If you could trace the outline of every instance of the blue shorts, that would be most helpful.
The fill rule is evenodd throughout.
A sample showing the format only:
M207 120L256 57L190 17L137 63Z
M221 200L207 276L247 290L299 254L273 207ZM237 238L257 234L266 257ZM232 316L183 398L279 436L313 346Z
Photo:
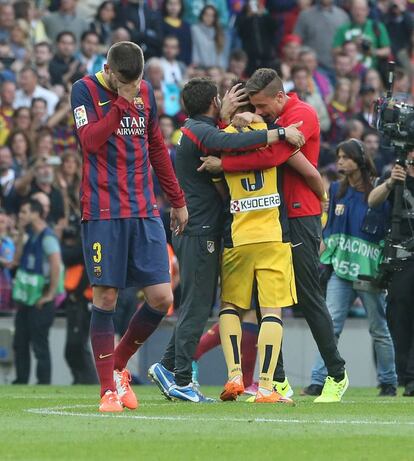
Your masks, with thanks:
M135 218L104 220L93 220L83 222L81 226L83 250L88 277L91 285L107 286L118 288L123 288L132 286L140 288L153 285L170 282L169 264L165 231L160 218Z

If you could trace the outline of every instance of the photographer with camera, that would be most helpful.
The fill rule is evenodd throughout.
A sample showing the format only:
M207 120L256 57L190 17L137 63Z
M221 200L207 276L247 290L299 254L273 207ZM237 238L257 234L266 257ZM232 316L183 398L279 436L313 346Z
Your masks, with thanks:
M328 309L332 317L335 335L338 339L344 326L349 310L356 298L360 298L367 313L370 334L373 340L377 363L377 374L380 387L380 396L395 396L397 381L394 359L394 348L387 324L385 312L385 293L373 287L371 283L365 280L376 276L381 258L381 241L384 237L385 227L381 225L388 212L388 205L384 204L377 211L368 210L367 198L372 188L372 182L375 177L375 168L372 160L359 140L351 139L339 144L336 151L338 172L342 175L342 179L331 184L329 194L329 202L328 221L323 231L324 249L321 255L321 262L331 267L332 272L328 280L326 300ZM312 385L322 387L327 373L322 359L319 355L312 371Z
M388 320L395 347L397 371L400 383L405 385L404 396L414 396L414 314L413 306L414 294L414 248L404 245L414 237L414 150L408 153L405 165L396 163L392 169L390 177L387 178L370 193L368 200L369 206L378 206L387 201L393 204L396 199L395 186L400 182L404 184L403 189L400 231L402 241L397 249L396 258L398 262L398 272L393 274L388 290Z

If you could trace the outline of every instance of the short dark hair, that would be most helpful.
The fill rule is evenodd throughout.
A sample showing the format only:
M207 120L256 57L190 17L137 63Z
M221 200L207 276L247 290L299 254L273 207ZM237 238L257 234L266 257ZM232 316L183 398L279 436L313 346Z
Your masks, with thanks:
M95 36L98 40L99 41L99 37L98 33L92 30L86 30L88 31L83 32L81 36L81 42L85 41L88 36L91 35Z
M308 76L310 73L310 72L308 68L303 64L296 64L292 67L291 71L291 75L292 77L296 74L300 72L305 72Z
M63 37L67 35L71 37L74 41L75 45L77 41L75 34L72 31L66 30L59 32L57 36L56 37L56 43L59 43Z
M249 96L255 95L264 89L267 94L274 96L280 91L284 92L283 83L281 79L275 70L268 68L260 68L254 72L254 73L246 83L246 90Z
M31 104L31 108L33 108L34 104L38 102L42 102L47 108L47 102L45 98L41 97L36 97L32 99Z
M45 47L47 47L50 53L52 51L52 47L50 43L46 41L40 41L42 42L37 42L34 46L34 48Z
M212 78L200 77L202 78L197 77L190 80L184 87L182 91L182 95L184 107L189 116L192 117L202 114L208 111L212 101L218 94L218 89Z
M121 41L112 45L108 52L107 61L112 70L117 72L129 82L131 82L137 79L142 75L144 66L144 59L142 50L139 46L132 42L126 41Z
M240 49L234 49L231 53L229 59L230 62L231 60L238 61L242 61L247 62L248 60L248 56L246 52L244 50Z
M37 213L43 220L45 217L45 211L41 203L37 200L32 198L28 198L21 203L21 208L25 205L29 205L31 212Z

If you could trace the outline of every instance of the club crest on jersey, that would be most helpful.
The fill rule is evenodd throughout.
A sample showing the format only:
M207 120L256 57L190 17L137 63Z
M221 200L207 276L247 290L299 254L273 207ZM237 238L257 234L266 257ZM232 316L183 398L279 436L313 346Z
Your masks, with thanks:
M94 266L94 274L96 278L100 278L102 275L102 270L101 266Z
M209 253L214 253L215 249L215 242L213 241L207 241L207 249Z
M345 209L345 205L343 204L337 204L335 208L335 214L336 216L340 216L344 214Z
M144 103L142 98L140 97L135 97L133 101L135 107L139 110L144 110Z

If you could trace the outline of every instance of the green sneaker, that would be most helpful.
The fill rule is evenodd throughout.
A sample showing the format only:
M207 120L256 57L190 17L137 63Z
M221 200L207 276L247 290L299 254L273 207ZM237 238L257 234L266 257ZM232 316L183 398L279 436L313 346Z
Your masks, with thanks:
M324 387L323 387L321 395L314 400L314 403L333 403L340 402L343 396L349 385L349 380L346 371L345 372L344 379L337 383L332 377L328 376L325 381Z
M274 381L273 384L273 388L283 397L288 398L292 397L294 393L287 379L287 378L282 382Z

